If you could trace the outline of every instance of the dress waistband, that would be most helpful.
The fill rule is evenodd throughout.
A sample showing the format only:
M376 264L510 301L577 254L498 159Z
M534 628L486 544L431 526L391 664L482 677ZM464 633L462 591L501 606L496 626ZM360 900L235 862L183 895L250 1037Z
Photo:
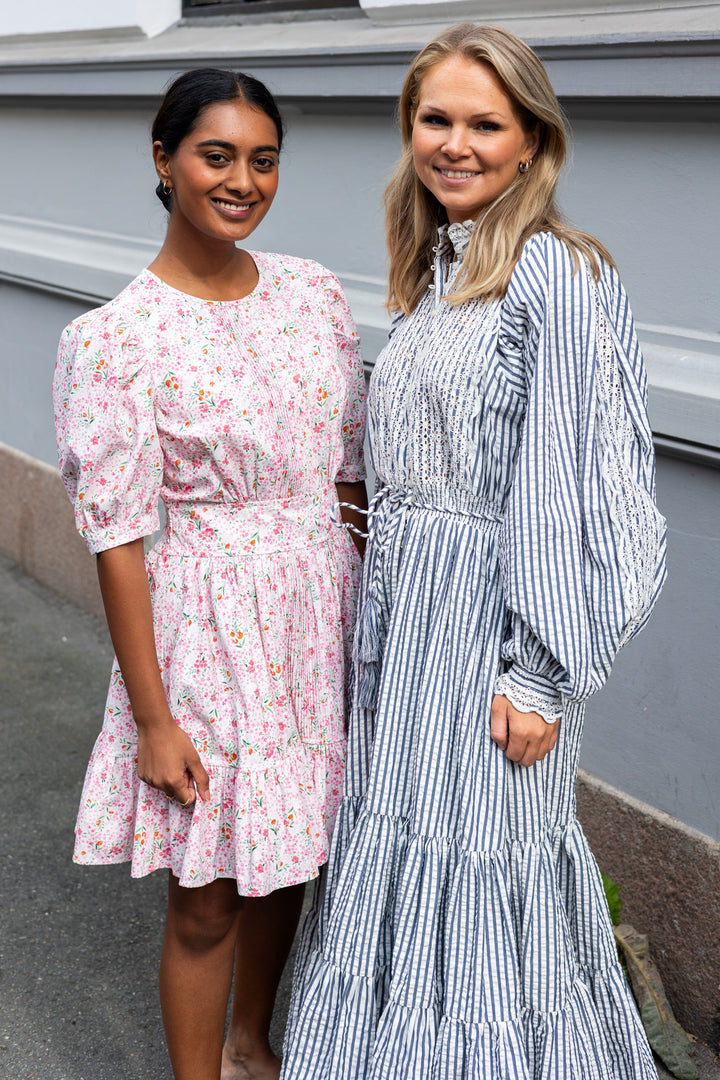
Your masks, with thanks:
M368 516L368 532L364 533L347 523L343 526L367 538L372 535L373 521L398 509L407 510L424 510L442 516L466 518L490 528L499 527L502 523L504 515L501 509L469 493L464 498L461 492L454 492L451 500L433 498L433 493L419 493L411 483L401 487L390 484L386 484L379 488L372 499L368 509L364 510L345 502L337 504Z
M326 541L335 527L332 516L332 502L328 496L300 496L286 499L255 501L244 503L181 502L168 505L165 529L155 550L183 554L235 557L270 554L274 552L301 549Z

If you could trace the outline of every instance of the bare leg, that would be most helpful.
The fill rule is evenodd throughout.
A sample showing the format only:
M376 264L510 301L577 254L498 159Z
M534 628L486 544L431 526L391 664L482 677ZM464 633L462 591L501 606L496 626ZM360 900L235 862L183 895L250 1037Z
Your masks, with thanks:
M168 908L160 972L160 994L164 1026L175 1080L219 1080L220 1076L224 1028L230 989L239 910L243 901L238 895L236 881L229 879L220 879L199 888L183 888L171 873L169 877Z
M281 1064L270 1048L268 1037L277 988L291 947L301 910L305 883L275 891L264 898L246 898L239 918L235 960L235 976L232 1014L223 1053L221 1080L278 1080Z

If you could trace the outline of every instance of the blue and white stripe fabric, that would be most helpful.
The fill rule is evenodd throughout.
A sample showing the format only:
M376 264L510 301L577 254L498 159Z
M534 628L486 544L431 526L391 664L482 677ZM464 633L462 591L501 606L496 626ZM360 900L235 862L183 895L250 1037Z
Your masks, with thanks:
M654 460L645 407L645 376L624 291L612 267L596 282L557 237L539 233L526 244L504 301L453 306L441 298L458 269L469 234L465 225L443 230L434 286L411 316L399 321L375 369L369 399L372 461L383 488L372 513L355 650L353 705L344 793L325 879L303 933L285 1049L282 1080L656 1080L656 1069L617 956L598 870L575 817L575 786L585 698L605 682L617 648L645 622L664 577L664 523L654 507ZM529 769L511 763L490 738L490 707L498 680L519 705L562 713L556 750Z

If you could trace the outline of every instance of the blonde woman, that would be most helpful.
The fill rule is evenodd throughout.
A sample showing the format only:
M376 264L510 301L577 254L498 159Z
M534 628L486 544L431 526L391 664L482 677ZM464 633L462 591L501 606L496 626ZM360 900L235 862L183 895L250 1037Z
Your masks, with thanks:
M596 239L564 224L553 201L566 146L563 116L542 64L530 49L506 30L465 25L443 32L411 64L400 102L403 156L386 196L393 333L375 368L369 404L372 456L381 487L372 505L355 654L355 690L343 802L336 825L319 919L306 925L282 1074L285 1080L651 1080L657 1072L617 957L598 870L576 819L574 792L585 699L606 681L616 652L646 621L664 578L664 523L654 506L654 457L645 406L646 379L626 297L610 256Z

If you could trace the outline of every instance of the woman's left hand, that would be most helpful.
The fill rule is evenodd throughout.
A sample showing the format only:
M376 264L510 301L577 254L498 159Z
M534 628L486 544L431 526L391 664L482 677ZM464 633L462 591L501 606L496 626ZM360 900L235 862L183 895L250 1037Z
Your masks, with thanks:
M551 724L547 723L540 714L534 712L528 713L517 710L505 695L496 695L493 700L491 711L491 736L509 759L524 766L530 766L543 759L555 746L558 734L559 720Z

